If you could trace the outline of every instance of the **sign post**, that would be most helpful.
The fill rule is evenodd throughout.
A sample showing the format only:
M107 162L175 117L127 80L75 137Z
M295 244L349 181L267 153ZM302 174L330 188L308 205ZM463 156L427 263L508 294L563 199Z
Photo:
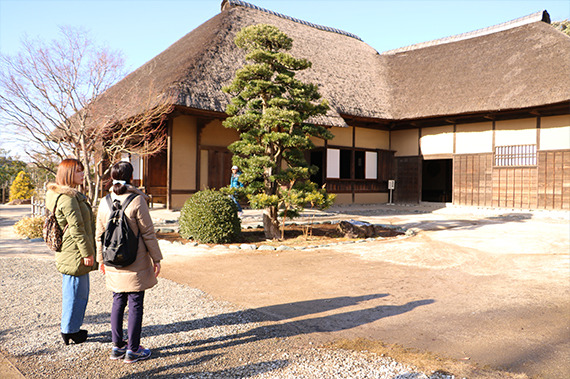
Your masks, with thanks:
M393 191L395 188L395 180L388 180L388 188L390 192L389 193L389 201L388 205L394 205L393 200Z

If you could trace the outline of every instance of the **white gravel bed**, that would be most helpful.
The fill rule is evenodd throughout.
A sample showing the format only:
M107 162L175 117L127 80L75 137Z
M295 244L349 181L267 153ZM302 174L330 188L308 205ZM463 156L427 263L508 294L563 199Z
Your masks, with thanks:
M84 326L89 332L88 341L82 344L65 346L60 336L61 276L50 259L0 257L0 350L13 358L19 370L28 378L143 378L147 377L192 378L370 378L410 379L447 378L438 374L430 376L387 358L366 353L318 348L300 342L300 332L284 330L284 326L255 311L241 309L231 304L215 300L202 291L159 278L159 284L145 294L145 309L141 344L153 351L151 359L131 364L109 360L111 341L109 321L112 297L104 284L104 278L97 271L91 274L91 290Z

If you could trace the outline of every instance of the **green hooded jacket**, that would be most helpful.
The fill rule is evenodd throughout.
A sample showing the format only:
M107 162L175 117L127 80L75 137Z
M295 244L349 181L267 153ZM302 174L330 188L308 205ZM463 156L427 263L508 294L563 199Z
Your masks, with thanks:
M75 189L67 186L61 186L51 182L47 187L46 200L46 207L53 212L56 200L61 193L62 195L57 202L57 208L55 211L55 215L60 226L64 231L61 251L55 253L57 270L63 274L75 276L80 276L97 269L97 262L92 266L84 266L83 258L91 256L95 257L96 251L94 237L94 219L92 209L86 197L82 193Z

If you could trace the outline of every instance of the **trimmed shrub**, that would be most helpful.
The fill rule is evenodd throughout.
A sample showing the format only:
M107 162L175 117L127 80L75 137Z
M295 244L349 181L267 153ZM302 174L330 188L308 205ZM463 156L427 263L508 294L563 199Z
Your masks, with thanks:
M14 229L17 234L23 237L32 239L37 238L43 238L42 233L45 217L41 216L42 217L27 217L22 219L15 224L14 225Z
M236 241L241 231L241 222L237 214L237 207L230 197L214 190L206 190L198 192L190 197L185 203L181 211L179 222L180 228L180 235L185 238L192 239L202 243L230 243Z
M12 201L18 199L23 199L21 200L30 199L34 194L34 187L31 182L29 175L24 171L20 171L17 175L10 188L10 195L9 200Z

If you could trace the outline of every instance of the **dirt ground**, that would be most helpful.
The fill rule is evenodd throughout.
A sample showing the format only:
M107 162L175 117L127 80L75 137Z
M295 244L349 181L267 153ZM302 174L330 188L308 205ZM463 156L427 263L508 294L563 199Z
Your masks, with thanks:
M534 213L462 214L467 210L437 210L432 212L388 214L383 210L348 209L334 216L402 226L417 231L415 236L354 244L344 244L318 249L289 251L193 250L191 254L167 254L163 264L163 277L199 288L218 298L265 313L298 330L298 334L316 344L331 343L355 349L372 349L390 344L432 352L442 357L540 378L570 378L570 307L569 224L566 216L555 218Z
M520 212L447 207L378 206L374 207L338 207L320 220L352 219L397 226L415 231L415 235L362 243L344 244L315 249L274 251L189 247L185 250L163 248L164 258L161 276L202 290L216 298L261 312L284 325L297 337L315 345L325 345L362 350L384 351L388 354L405 353L398 360L410 359L415 364L419 360L409 349L419 349L436 355L428 357L434 367L471 378L484 377L481 370L470 376L458 366L447 366L441 358L446 357L460 362L519 373L536 378L570 378L570 225L568 212ZM1 254L15 256L22 254L22 241L10 233L14 218L22 217L22 209L2 207L0 220ZM45 254L44 242L27 242L25 254ZM254 211L245 210L244 224L255 225L260 217ZM152 210L153 217L165 219L178 217L176 212ZM391 344L402 347L398 352Z

